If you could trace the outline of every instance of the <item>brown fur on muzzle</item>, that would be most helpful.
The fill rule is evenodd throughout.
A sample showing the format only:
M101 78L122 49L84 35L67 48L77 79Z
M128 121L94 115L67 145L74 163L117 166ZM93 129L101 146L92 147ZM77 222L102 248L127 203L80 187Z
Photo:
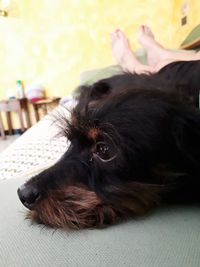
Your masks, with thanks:
M93 191L90 191L86 188L74 186L70 186L66 188L50 193L48 197L40 201L35 209L29 212L27 217L38 223L41 223L53 227L60 227L76 229L89 228L99 227L100 228L113 223L117 220L117 215L113 208L109 205L105 205L97 196Z

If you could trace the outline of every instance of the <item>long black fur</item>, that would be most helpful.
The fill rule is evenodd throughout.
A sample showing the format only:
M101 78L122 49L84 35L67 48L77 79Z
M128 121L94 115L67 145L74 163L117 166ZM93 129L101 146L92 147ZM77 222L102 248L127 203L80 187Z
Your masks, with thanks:
M66 121L64 128L64 133L71 142L69 149L55 165L25 183L24 187L18 191L21 200L25 206L31 209L32 219L38 222L53 226L67 226L75 225L80 228L87 227L100 227L112 223L121 218L145 214L155 205L161 202L177 202L196 201L200 200L199 188L200 184L200 113L191 100L191 96L188 97L186 88L181 89L179 85L165 80L158 75L141 75L123 74L99 81L91 86L79 87L78 103L71 113L71 119ZM81 188L94 195L79 199L74 192L70 198L64 193L71 188ZM74 201L73 211L66 207L66 201ZM81 200L87 208L80 210ZM59 197L55 194L58 190L62 192Z

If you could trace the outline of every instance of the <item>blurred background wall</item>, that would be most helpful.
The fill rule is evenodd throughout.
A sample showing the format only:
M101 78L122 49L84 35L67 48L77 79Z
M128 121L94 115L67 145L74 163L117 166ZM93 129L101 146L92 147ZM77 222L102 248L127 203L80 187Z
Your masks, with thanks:
M19 79L23 80L25 84L38 83L42 83L47 89L47 96L57 95L61 96L69 94L79 83L80 73L85 70L107 66L115 63L112 56L109 44L109 33L118 28L123 29L130 39L131 45L136 50L139 46L137 39L137 32L139 25L146 24L150 26L155 34L157 39L164 45L170 48L178 48L180 44L186 36L199 21L200 0L169 0L165 1L151 0L79 0L13 0L16 9L14 16L0 17L0 98L5 98L10 90L15 89L15 81ZM188 20L186 25L181 26L181 19L186 8Z

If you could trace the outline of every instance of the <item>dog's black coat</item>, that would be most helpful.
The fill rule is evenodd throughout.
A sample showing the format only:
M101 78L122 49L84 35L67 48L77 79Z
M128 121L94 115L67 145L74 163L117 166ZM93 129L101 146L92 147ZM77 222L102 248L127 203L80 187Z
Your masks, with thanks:
M191 95L187 96L187 89L164 79L158 74L150 76L142 75L123 74L102 80L91 86L84 86L79 89L78 103L72 112L70 121L65 120L65 124L62 128L64 133L71 142L69 149L55 165L30 180L18 190L19 197L25 206L31 209L30 214L31 219L43 224L59 227L100 227L112 223L121 218L145 214L156 204L163 201L178 202L200 200L199 188L200 184L200 111L191 104Z

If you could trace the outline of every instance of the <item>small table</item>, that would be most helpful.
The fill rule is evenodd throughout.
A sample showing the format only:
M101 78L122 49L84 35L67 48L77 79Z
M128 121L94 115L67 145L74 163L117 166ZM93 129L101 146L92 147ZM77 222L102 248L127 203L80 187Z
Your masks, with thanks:
M58 105L58 104L60 100L60 98L58 97L54 97L52 98L47 98L34 102L30 102L32 103L35 115L35 118L37 122L40 120L39 108L40 109L42 110L44 115L46 115L47 114L49 109L53 106Z
M12 129L11 112L17 112L17 113L19 117L20 125L22 132L26 131L25 130L24 122L23 117L23 112L25 115L26 124L27 128L30 128L31 127L31 123L30 118L28 107L28 100L25 98L21 98L23 99L17 99L1 100L0 103L0 113L5 111L8 127L9 132L10 136L12 133ZM0 115L0 124L1 132L2 137L5 137L5 132L3 135L2 133L4 130L3 123L1 117L1 113Z

